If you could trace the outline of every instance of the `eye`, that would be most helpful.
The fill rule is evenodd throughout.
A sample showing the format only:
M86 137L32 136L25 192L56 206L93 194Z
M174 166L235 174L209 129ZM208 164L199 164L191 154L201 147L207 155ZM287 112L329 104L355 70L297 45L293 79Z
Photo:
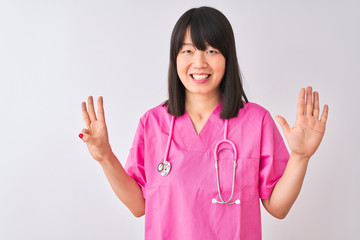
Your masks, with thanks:
M183 50L182 53L191 53L193 51L186 49L188 50Z
M207 53L212 54L218 53L218 51L214 50L208 50Z

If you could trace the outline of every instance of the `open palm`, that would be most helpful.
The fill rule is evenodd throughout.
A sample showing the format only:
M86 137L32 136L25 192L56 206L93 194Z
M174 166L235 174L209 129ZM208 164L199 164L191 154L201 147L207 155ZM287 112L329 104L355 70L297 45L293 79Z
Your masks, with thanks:
M105 118L103 106L103 98L99 96L97 103L98 115L98 119L95 113L94 105L92 96L88 96L88 111L85 102L82 102L81 106L84 120L87 127L82 130L82 139L87 145L89 151L92 156L95 160L100 161L105 157L103 156L109 155L112 151L109 142L107 129L105 121Z
M292 129L284 118L280 116L276 116L277 121L279 122L283 130L289 146L292 152L304 157L310 158L315 152L319 146L325 132L326 124L328 113L328 105L325 105L320 119L319 118L319 95L317 91L312 94L312 88L308 86L305 93L305 89L301 89L300 92L297 107L297 114L296 121ZM305 96L306 94L306 103L305 100Z

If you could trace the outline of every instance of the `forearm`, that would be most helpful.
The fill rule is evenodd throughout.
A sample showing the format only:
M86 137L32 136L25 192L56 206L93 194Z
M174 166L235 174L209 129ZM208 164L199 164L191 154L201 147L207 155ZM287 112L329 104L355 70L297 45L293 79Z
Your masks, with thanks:
M113 190L119 199L127 206L134 216L139 217L145 214L145 199L143 198L142 191L140 187L134 179L128 175L115 155L113 153L101 161L99 161L107 178Z
M290 157L287 165L283 175L276 184L273 190L269 199L264 199L263 202L265 209L272 215L276 217L281 219L285 217L289 211L299 194L301 189L307 168L309 158L302 158L297 155L292 153Z

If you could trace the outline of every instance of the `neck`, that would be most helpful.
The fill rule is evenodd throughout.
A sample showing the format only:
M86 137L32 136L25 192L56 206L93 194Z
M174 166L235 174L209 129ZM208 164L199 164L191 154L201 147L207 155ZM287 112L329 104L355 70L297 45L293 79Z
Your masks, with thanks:
M187 112L194 117L201 119L204 117L206 117L213 112L213 111L221 100L221 94L220 90L213 94L194 94L187 92L186 93L185 107Z

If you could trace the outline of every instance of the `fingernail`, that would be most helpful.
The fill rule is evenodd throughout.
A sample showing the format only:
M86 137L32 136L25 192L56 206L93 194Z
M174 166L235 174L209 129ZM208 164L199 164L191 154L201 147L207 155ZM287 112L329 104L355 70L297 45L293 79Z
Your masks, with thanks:
M80 132L79 136L82 140L83 137L83 134L81 133Z

